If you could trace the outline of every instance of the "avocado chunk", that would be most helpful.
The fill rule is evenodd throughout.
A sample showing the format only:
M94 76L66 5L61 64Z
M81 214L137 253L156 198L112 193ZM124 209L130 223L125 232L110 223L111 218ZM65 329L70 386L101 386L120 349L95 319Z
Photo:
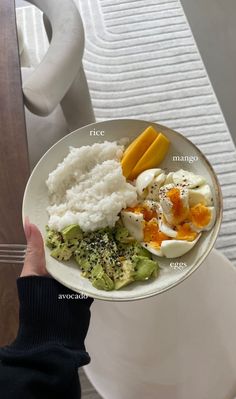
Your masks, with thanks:
M158 265L157 264L156 262L152 260L145 257L139 256L135 256L133 259L135 263L135 272L134 279L137 281L144 281L149 279L154 276L152 275L155 274L156 274Z
M141 246L141 244L136 241L134 245L134 255L147 258L150 259L151 259L151 253L145 248Z
M119 243L118 246L120 253L127 259L132 259L133 256L142 256L147 258L151 258L151 255L149 251L141 246L137 241L132 242L134 243L129 243L127 244L123 243Z
M125 279L115 280L115 284L114 289L117 290L118 290L130 284L135 281L134 278L130 277L131 278Z
M95 288L108 291L114 289L114 283L112 279L105 273L101 265L97 265L93 268L92 275L92 284Z
M122 226L117 226L115 229L115 239L119 242L124 243L128 243L134 241L134 238L130 236L128 229Z
M51 249L55 248L60 245L63 241L63 239L60 233L54 230L49 229L48 225L47 227L46 225L46 239L45 241L47 246Z
M75 239L82 239L83 235L81 228L80 229L79 225L73 224L64 228L61 232L61 233L63 237L64 241Z
M128 231L122 224L117 222L115 228L106 228L87 233L82 231L78 225L74 224L69 225L60 232L51 229L47 226L46 244L51 250L51 256L60 261L68 261L72 256L81 269L81 275L89 280L94 287L100 290L108 290L120 289L136 281L144 281L150 278L156 277L158 273L158 264L151 259L151 254L129 235Z
M118 278L115 279L115 289L117 289L117 290L135 281L135 276L134 263L130 260L124 260L122 263L121 271L118 277Z
M74 253L76 261L81 268L83 275L93 281L93 271L97 270L95 266L100 265L105 273L113 282L113 276L115 272L119 267L120 262L119 262L117 246L115 241L111 232L106 229L102 229L90 234L87 237L86 234L80 242L78 247ZM111 286L111 282L108 283L109 287ZM106 276L103 278L106 279Z
M51 256L61 261L65 260L65 261L70 259L73 253L71 249L65 244L67 243L62 243L51 251Z

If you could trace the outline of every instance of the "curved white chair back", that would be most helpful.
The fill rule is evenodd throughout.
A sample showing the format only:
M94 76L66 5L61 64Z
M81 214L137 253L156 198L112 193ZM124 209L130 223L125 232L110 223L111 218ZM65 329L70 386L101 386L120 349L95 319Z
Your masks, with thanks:
M82 65L82 59L84 47L84 32L81 18L77 8L72 0L27 0L40 9L44 14L44 23L49 41L49 47L47 52L40 63L35 69L31 68L22 68L23 91L26 108L25 108L30 167L32 169L45 152L56 142L71 131L95 121L92 105L87 82ZM23 39L19 28L19 44L22 55L23 47ZM27 47L23 53L27 55ZM42 24L41 19L38 23ZM40 47L40 38L38 44ZM40 18L42 14L38 14Z
M44 12L49 20L52 28L52 39L48 50L42 61L35 70L23 84L23 90L25 98L25 103L31 112L35 113L42 116L49 115L61 101L64 96L69 89L75 79L81 65L84 47L84 32L81 18L77 9L73 2L68 0L31 0L29 1Z

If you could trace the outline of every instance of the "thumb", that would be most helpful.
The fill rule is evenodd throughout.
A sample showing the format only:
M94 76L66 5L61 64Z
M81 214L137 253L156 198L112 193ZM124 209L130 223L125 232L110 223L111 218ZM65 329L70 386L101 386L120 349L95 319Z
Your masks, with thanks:
M26 218L24 226L25 234L27 241L27 248L24 265L21 275L21 277L31 275L47 275L45 258L43 238L39 230L36 225L30 223L28 218Z

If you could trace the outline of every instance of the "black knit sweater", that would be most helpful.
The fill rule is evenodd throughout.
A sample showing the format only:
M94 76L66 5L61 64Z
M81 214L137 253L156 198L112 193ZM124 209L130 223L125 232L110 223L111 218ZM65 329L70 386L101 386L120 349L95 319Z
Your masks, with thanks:
M79 299L77 295L54 280L46 277L20 277L17 282L20 305L20 313L19 317L20 323L17 339L10 345L0 349L0 399L47 399L51 398L64 399L79 399L81 395L77 368L89 363L90 358L85 349L84 342L88 329L90 317L90 306L93 299Z

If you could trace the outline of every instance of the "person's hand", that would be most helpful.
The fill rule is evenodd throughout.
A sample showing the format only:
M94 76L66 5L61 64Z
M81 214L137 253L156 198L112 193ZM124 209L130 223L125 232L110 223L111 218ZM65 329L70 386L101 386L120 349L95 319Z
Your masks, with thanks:
M21 273L20 277L33 276L33 275L38 276L44 276L48 275L46 268L46 263L45 258L43 238L39 230L36 225L30 223L29 219L27 217L25 220L24 229L27 242L27 248L24 265Z

